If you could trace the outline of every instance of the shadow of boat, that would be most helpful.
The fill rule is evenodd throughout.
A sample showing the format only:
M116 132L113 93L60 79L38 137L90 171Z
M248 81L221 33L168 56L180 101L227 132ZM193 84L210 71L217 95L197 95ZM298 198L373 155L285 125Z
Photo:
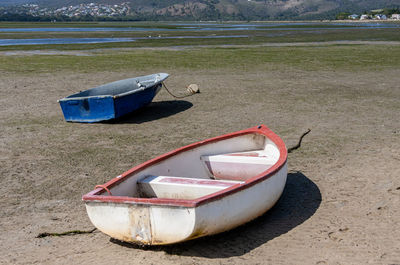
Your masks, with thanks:
M192 103L187 101L181 100L173 100L169 101L152 102L149 105L131 113L116 119L108 121L104 121L103 123L112 124L139 124L152 121L171 116L184 111L192 107L193 105Z
M250 222L235 229L219 234L177 244L168 246L140 246L131 244L110 238L111 242L130 248L136 248L145 249L151 251L163 251L170 255L191 256L203 257L212 259L217 258L225 258L243 255L277 237L288 232L308 219L314 214L319 207L322 199L320 191L316 184L300 172L293 172L288 174L287 182L285 188L281 197L275 206L262 216Z

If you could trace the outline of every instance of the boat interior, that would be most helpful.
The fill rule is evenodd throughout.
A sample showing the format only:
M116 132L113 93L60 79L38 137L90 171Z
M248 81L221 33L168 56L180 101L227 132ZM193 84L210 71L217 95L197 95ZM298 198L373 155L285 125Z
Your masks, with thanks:
M66 98L75 98L97 96L114 96L123 94L128 93L132 93L138 90L142 90L143 88L147 88L152 86L158 83L159 86L161 86L160 81L164 80L166 77L159 74L155 74L153 75L133 78L121 80L99 86L89 89L80 92L69 96Z
M198 146L188 150L184 150L157 162L141 170L135 171L116 184L110 187L110 193L114 196L126 196L140 198L159 198L192 200L244 183L248 180L266 171L278 161L280 153L276 145L262 134L251 133L230 138Z

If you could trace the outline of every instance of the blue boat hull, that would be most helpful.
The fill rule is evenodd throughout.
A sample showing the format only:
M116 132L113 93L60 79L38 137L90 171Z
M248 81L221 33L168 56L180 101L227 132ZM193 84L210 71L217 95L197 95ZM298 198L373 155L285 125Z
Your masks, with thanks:
M117 98L114 100L115 118L120 117L145 106L149 104L153 99L161 88L161 84L158 86L151 87L143 91L133 94Z
M104 121L114 119L130 113L149 104L160 90L162 86L162 82L169 76L164 73L160 78L150 82L148 78L156 75L154 75L118 81L72 95L63 99L59 100L60 105L64 115L65 120L71 122L79 122L90 123ZM135 86L130 90L129 86ZM139 84L144 82L146 85Z

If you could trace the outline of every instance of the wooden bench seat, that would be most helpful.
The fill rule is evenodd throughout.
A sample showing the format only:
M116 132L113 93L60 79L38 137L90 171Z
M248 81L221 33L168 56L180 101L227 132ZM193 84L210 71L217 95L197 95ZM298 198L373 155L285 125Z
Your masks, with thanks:
M257 151L240 152L205 156L201 156L201 160L204 164L210 174L212 178L220 180L231 180L244 181L259 174L260 174L268 169L275 163L277 159L268 154L263 150L255 150Z
M188 199L195 199L227 188L242 182L238 181L219 180L177 177L167 176L154 176L150 175L145 177L138 181L138 189L141 197L150 198L155 198Z

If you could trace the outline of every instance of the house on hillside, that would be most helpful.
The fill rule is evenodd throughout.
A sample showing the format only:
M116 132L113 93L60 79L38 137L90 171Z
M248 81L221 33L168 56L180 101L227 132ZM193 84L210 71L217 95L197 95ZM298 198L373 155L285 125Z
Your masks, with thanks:
M400 14L392 14L391 17L391 19L398 20L400 20Z
M353 15L349 15L348 18L354 20L358 19L359 17L359 15L355 14L351 14Z
M370 19L369 15L365 14L363 14L362 16L361 14L360 20L366 20Z
M374 17L374 19L379 20L387 20L387 16L384 14L376 14Z

